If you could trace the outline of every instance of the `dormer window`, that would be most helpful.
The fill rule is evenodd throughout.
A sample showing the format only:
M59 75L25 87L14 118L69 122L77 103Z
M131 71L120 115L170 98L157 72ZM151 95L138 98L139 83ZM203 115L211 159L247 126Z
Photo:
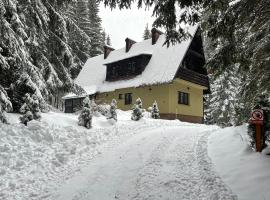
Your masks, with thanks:
M142 73L149 62L151 58L151 54L142 54L137 56L136 56L118 61L106 64L105 65L107 66L106 81L115 81L119 80L128 79L132 78L138 75L142 74Z
M136 71L136 63L134 60L133 62L129 62L128 67L128 71L132 73L135 73Z

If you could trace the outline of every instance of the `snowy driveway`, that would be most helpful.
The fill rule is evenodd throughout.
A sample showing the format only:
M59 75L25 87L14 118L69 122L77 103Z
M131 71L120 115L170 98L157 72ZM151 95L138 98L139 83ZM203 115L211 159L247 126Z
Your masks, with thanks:
M124 143L107 151L93 159L89 164L57 190L53 199L66 200L111 200L115 199L126 200L141 200L145 199L150 200L180 200L184 199L201 200L237 199L232 192L215 172L207 154L207 138L210 131L205 128L184 126L182 127L172 127L168 128L164 127L133 135Z

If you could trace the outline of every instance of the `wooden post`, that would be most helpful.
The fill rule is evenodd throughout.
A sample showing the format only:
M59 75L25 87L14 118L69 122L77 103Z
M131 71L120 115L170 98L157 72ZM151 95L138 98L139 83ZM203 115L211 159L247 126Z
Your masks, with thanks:
M259 124L257 124L255 125L256 129L256 152L261 152L262 150L262 126Z

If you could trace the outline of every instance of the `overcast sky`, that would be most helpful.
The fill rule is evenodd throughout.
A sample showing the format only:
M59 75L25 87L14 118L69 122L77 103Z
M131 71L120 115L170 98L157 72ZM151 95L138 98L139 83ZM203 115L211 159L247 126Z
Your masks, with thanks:
M110 7L104 8L103 4L100 5L100 16L102 19L102 24L105 31L109 34L111 39L112 45L116 50L125 46L125 39L128 37L138 42L142 40L143 33L147 22L150 30L152 28L152 24L154 20L152 16L152 10L138 9L135 4L132 7L132 9L124 10L115 9L111 11Z

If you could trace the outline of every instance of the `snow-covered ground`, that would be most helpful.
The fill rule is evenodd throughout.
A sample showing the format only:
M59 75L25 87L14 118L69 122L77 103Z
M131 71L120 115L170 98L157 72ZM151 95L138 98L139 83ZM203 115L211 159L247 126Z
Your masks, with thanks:
M135 134L144 133L148 130L156 130L161 127L184 126L200 126L187 123L181 123L178 121L154 120L144 118L138 122L130 121L131 112L125 112L118 110L118 121L115 125L102 116L95 116L93 119L93 128L89 130L83 127L77 125L78 119L78 115L52 112L43 114L41 122L31 121L27 127L19 123L18 114L9 114L8 117L11 125L0 124L0 199L53 199L51 196L52 192L77 173L80 169L89 164L92 159L108 149L123 143Z
M220 174L222 178L230 187L235 193L238 197L239 200L270 200L270 156L265 155L262 153L257 153L251 150L248 146L246 131L247 133L247 129L246 125L242 125L244 126L225 128L213 133L209 138L208 146L209 155L215 165L216 170Z
M218 127L164 120L155 120L145 117L137 123L130 120L131 113L118 110L118 123L113 123L102 116L95 116L93 120L93 128L89 130L77 125L77 115L52 112L44 114L41 122L33 121L26 127L18 122L18 114L8 114L11 125L0 124L0 199L11 200L15 199L76 200L105 200L118 199L127 200L131 199L140 200L145 199L150 200L199 199L197 200L236 199L237 194L239 199L269 199L270 195L267 189L270 184L270 179L268 171L270 164L269 158L249 151L246 146L244 133L245 127L222 129Z

